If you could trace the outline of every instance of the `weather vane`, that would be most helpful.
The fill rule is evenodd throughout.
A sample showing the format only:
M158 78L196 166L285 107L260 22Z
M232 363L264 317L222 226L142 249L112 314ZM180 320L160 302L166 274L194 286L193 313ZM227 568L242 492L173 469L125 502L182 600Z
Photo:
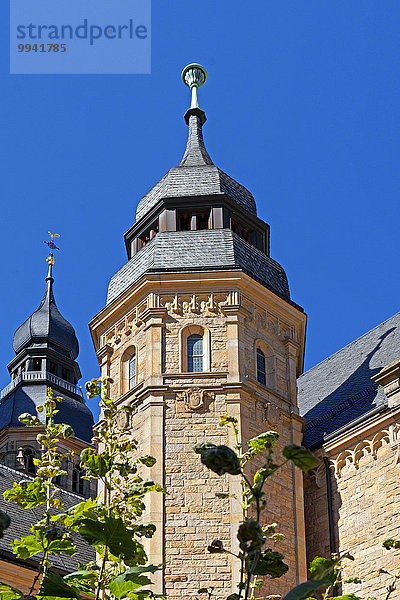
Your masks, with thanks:
M44 241L44 243L48 245L50 250L50 253L46 260L49 265L53 265L55 261L54 256L52 251L56 249L59 250L59 249L55 244L53 239L60 238L60 234L52 234L49 230L50 241Z

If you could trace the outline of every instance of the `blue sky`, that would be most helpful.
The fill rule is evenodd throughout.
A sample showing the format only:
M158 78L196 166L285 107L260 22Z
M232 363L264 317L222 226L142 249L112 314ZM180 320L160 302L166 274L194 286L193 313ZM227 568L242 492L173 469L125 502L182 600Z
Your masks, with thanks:
M47 230L62 234L55 270L55 295L60 310L75 326L80 342L80 363L84 381L99 373L87 323L104 305L109 278L126 260L122 234L132 225L137 202L170 167L179 163L185 147L187 131L183 118L190 96L180 79L180 71L188 62L200 62L208 69L208 81L199 94L208 118L204 131L207 149L217 165L252 191L257 202L259 215L271 225L271 255L286 268L293 298L309 314L305 368L311 367L399 310L399 105L399 58L398 28L400 8L398 1L359 0L327 2L316 0L231 1L153 0L152 7L152 75L9 75L8 3L0 4L0 85L2 218L0 239L2 263L0 387L9 382L6 364L13 358L12 336L15 329L40 303L44 287Z

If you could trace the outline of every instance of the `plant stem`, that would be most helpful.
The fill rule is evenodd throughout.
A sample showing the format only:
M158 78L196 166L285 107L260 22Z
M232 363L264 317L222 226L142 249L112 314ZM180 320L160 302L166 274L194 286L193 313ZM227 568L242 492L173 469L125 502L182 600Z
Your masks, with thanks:
M39 570L33 581L32 585L28 593L29 597L33 595L34 589L42 573L44 573L44 569L45 563L47 559L47 547L44 551L43 557L39 567Z

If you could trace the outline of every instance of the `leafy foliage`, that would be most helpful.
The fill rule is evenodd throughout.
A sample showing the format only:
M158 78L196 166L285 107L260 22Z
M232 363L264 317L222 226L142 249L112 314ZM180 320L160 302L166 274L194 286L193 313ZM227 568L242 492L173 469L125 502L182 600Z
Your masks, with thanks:
M14 482L13 486L11 489L4 491L4 497L6 501L16 503L19 507L30 509L45 504L47 499L46 490L43 485L43 481L39 478L34 481L22 481L18 484Z
M80 595L78 590L72 586L68 585L61 576L56 573L48 572L44 578L41 584L40 590L38 594L40 596L48 596L60 598L75 598L79 599Z
M23 592L7 584L0 582L0 596L1 600L13 600L17 598L21 598L23 596Z
M200 455L201 462L218 475L228 474L241 476L242 494L243 522L239 525L237 536L239 543L239 553L237 557L241 562L241 577L238 583L238 593L231 594L227 600L246 600L254 598L254 590L263 585L263 580L258 577L280 578L289 570L282 553L265 547L267 540L277 543L282 539L283 535L276 531L277 527L276 523L261 526L261 514L267 506L267 499L264 489L266 480L289 462L304 471L315 467L320 463L309 450L296 445L287 445L282 452L285 461L276 464L273 453L279 434L274 431L267 431L250 440L245 450L240 439L237 419L231 416L221 417L220 426L232 427L235 437L234 449L222 445L218 446L210 442L205 441L195 446L194 451ZM324 585L328 587L336 578L335 566L343 559L316 559L311 566L310 579L291 590L284 600L305 600L315 590ZM264 462L254 475L253 482L246 476L245 465L256 457ZM225 549L221 540L216 539L209 544L208 551L213 554L232 553Z
M215 446L209 447L202 452L201 453L201 460L204 465L219 475L227 473L234 475L241 474L241 466L238 457L234 451L225 445L221 445L219 446Z
M109 377L88 382L86 387L90 398L99 393L102 416L94 441L100 445L101 451L89 447L81 453L80 460L87 479L100 481L104 489L105 501L87 499L64 511L58 488L54 483L54 478L65 473L62 469L63 459L70 458L71 453L61 453L58 443L61 438L67 439L75 434L69 425L55 423L58 399L49 388L45 404L38 407L38 413L45 412L45 427L37 417L24 413L19 420L27 426L44 427L36 437L42 448L41 459L35 459L38 476L35 480L22 481L3 494L5 499L25 509L43 507L43 517L31 527L31 534L13 541L13 551L19 559L25 560L36 555L42 555L39 571L34 578L28 597L8 586L0 587L1 600L13 600L19 598L38 600L73 598L79 600L84 597L107 600L125 598L140 600L155 596L152 591L143 588L152 583L147 574L156 572L160 566L146 565L147 557L140 538L151 538L156 528L152 523L136 523L137 518L142 516L145 509L144 496L150 492L164 492L161 486L138 475L138 466L151 467L156 463L152 456L135 456L137 444L131 437L128 429L121 428L118 424L117 414L120 410L108 396ZM50 570L52 555L75 555L76 549L70 533L78 534L96 549L101 564L81 565L79 570L64 577ZM9 523L9 517L4 513L0 513L0 536ZM39 581L40 587L35 597L31 596ZM125 480L128 476L130 480L128 487Z
M399 549L400 547L400 540L397 540L392 538L388 538L382 544L384 548L388 550L391 549Z
M314 468L318 466L319 460L313 455L311 451L305 448L292 444L285 447L282 453L284 457L291 461L299 468L304 471L307 471Z

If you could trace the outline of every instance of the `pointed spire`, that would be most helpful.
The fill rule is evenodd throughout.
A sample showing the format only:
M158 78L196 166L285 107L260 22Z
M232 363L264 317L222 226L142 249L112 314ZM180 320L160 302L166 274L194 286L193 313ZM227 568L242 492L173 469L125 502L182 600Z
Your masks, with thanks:
M214 165L205 147L202 132L202 127L206 120L205 112L199 108L198 95L198 90L206 81L207 77L207 73L204 67L196 63L194 63L185 67L182 73L183 82L191 89L191 105L185 115L185 120L189 128L188 140L186 150L180 166L193 166Z
M46 278L46 284L47 282L45 294L42 302L44 302L47 296L50 301L54 299L52 289L52 285L54 281L52 274L52 268L55 262L53 251L55 249L60 250L54 243L54 239L60 238L60 234L52 234L49 230L50 241L43 242L48 245L50 250L49 255L46 259L46 261L48 264L48 274Z
M46 288L43 300L42 302L44 303L46 299L55 303L53 292L53 286L54 280L52 270L55 260L53 255L50 255L45 259L48 264L48 273L46 279L45 278L46 284Z

